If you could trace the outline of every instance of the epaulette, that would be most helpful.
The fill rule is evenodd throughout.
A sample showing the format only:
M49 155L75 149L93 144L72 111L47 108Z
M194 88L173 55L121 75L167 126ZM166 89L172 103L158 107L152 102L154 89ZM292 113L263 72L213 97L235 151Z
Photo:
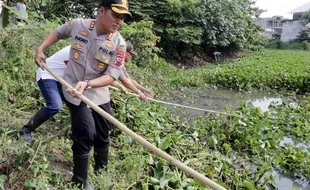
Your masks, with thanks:
M90 23L89 30L93 30L95 26L96 22L97 21L93 21Z

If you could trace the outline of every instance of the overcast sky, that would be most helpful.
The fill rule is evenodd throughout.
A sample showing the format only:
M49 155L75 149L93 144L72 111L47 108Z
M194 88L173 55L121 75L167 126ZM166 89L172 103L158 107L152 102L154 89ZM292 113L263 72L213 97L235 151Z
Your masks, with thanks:
M277 15L281 15L287 18L291 18L292 16L293 15L287 13L291 11L296 8L306 3L310 2L310 0L256 0L256 4L259 8L267 10L268 11L264 13L260 16L263 17L269 17Z

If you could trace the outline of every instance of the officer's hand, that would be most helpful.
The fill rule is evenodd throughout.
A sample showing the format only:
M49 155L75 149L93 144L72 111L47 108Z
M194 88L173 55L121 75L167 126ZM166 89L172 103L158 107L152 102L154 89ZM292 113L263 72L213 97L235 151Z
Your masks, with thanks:
M36 51L35 58L35 62L37 66L43 69L43 63L46 63L46 58L43 52L43 51L38 48Z
M72 88L67 88L66 91L67 92L73 97L76 98L76 95L74 95L78 92L75 93L74 91L76 90Z
M87 86L87 82L85 81L79 81L72 90L72 88L67 88L66 90L72 97L77 98L78 98L79 95L83 94L84 91Z
M87 82L85 81L79 81L74 88L77 92L79 95L83 94L83 93L87 86ZM76 92L75 93L76 95Z

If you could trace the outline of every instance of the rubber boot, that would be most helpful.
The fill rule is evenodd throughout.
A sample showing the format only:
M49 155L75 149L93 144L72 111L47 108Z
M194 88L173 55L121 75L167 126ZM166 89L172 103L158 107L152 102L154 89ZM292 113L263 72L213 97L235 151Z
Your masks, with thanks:
M35 131L36 127L37 128L43 123L50 118L48 117L47 117L39 111L29 120L27 124L22 127L21 131L19 131L19 134L22 139L26 142L28 142L32 141L32 139L31 132Z
M94 190L91 184L89 184L87 179L89 158L89 154L79 155L74 154L73 157L74 166L73 169L73 176L71 181L76 184L84 190Z
M109 147L105 147L107 148L95 149L94 152L94 158L95 162L94 171L96 175L101 172L100 170L104 169L104 171L107 171L108 161Z

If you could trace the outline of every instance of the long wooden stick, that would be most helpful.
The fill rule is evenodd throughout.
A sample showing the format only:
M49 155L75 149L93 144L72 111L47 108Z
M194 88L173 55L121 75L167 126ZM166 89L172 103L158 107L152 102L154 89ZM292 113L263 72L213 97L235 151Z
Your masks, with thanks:
M242 117L244 116L234 115L236 114L230 114L226 112L222 112L218 111L210 110L199 108L194 107L190 106L187 106L179 104L167 102L158 100L152 98L148 98L146 99L154 102L155 102L164 104L169 105L180 107L181 107L194 110L206 112L215 113L225 115L237 117L241 118ZM127 94L133 95L137 97L139 97L139 95L134 93L128 92ZM109 87L115 90L119 90L119 91L121 90L115 87L111 86Z
M181 162L155 146L149 142L139 135L135 133L108 113L107 113L83 95L77 95L79 99L80 99L98 113L102 116L109 121L123 132L152 152L163 158L175 166L199 181L215 190L227 190L221 186L203 175L191 168ZM55 73L46 65L44 63L43 67L55 78L63 85L67 88L71 88L73 87Z

